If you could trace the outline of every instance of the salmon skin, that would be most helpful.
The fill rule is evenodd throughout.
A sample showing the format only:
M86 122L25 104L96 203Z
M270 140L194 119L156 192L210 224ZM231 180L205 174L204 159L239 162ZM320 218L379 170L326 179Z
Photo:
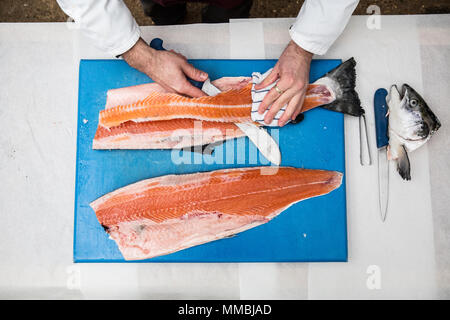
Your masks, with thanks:
M295 203L310 198L326 194L339 187L342 181L342 174L334 171L312 170L287 167L274 168L268 167L229 169L182 175L170 175L144 180L124 187L105 195L91 203L99 222L110 236L117 244L125 260L140 260L168 254L187 248L230 236L266 223ZM272 174L261 174L266 170L273 170Z

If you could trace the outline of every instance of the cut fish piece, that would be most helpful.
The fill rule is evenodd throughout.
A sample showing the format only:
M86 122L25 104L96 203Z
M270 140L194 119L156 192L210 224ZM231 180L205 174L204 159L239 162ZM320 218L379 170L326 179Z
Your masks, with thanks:
M192 119L172 119L174 120L156 121L150 121L138 123L129 121L108 129L98 126L96 134L93 143L93 149L179 149L192 146L204 145L245 136L245 135L234 123L201 121Z
M293 204L302 200L326 194L339 187L342 181L342 174L334 171L299 169L288 167L256 167L248 168L230 169L183 175L170 175L144 180L127 186L107 194L91 203L98 220L105 230L117 244L125 260L139 260L167 254L232 235L266 223ZM271 174L261 174L268 170L276 170Z
M99 124L106 128L110 128L131 120L137 122L167 120L182 118L187 118L200 120L224 122L248 122L252 121L250 115L252 99L251 98L251 85L249 84L243 88L235 89L220 93L214 96L208 96L197 98L190 98L172 93L151 92L146 98L127 105L120 105L100 111L99 118Z

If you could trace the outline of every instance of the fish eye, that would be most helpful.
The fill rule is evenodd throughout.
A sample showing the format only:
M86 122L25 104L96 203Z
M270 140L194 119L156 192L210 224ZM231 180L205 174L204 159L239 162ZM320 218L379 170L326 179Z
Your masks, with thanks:
M416 107L418 103L417 100L413 99L411 99L410 102L410 104L412 107Z

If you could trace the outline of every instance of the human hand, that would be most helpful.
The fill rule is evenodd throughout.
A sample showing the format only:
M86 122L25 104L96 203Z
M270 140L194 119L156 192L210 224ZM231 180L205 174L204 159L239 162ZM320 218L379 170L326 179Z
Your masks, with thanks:
M277 123L282 126L290 119L294 120L301 111L306 92L309 82L309 77L310 65L313 54L303 49L294 42L290 41L271 72L261 83L255 86L256 91L262 89L279 79L277 85L270 90L266 95L260 105L258 111L262 115L269 106L271 107L264 118L266 124L271 123L274 117L281 108L287 104L287 107ZM282 91L278 92L275 87Z
M140 38L137 43L129 50L122 55L125 61L132 67L148 75L153 80L170 92L174 92L193 97L199 97L207 95L203 91L191 84L185 77L198 81L204 81L208 78L208 74L197 69L187 62L186 58L182 55L173 51L159 51L154 49L149 46Z

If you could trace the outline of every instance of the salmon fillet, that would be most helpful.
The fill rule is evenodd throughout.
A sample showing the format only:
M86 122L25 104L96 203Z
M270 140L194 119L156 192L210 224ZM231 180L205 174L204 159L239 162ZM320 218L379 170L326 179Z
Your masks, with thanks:
M250 77L225 77L213 81L212 84L223 92L216 95L197 98L191 98L168 92L162 87L154 83L112 90L108 91L108 98L105 110L100 111L99 118L99 125L108 129L119 125L128 121L141 122L179 119L183 118L219 122L251 122L251 107L252 103L251 90L252 85ZM302 113L320 106L327 109L355 116L361 116L364 112L355 88L356 82L355 60L350 58L308 86L302 108Z
M248 122L252 121L250 116L252 100L251 97L251 84L249 84L240 89L232 89L218 94L214 96L207 96L196 98L191 98L173 93L163 93L156 91L151 92L146 98L136 101L132 104L120 105L100 111L99 118L99 124L107 129L130 120L137 122L148 121L168 120L180 118L187 118L200 120L224 122Z
M162 87L155 83L147 84L124 88L109 90L105 110L100 111L99 118L99 125L93 143L93 149L150 149L157 148L162 149L181 148L220 141L243 136L242 132L233 123L251 121L251 77L225 77L212 81L212 84L224 92L216 95L198 98L190 98L168 92ZM351 58L308 86L302 108L302 113L320 106L327 109L355 116L359 116L365 112L361 107L358 95L355 90L355 68L356 62ZM195 120L204 121L200 130L195 130Z
M329 193L341 185L342 174L334 171L299 169L288 167L255 167L222 170L184 175L170 175L144 180L124 187L105 195L91 203L99 222L110 236L117 244L125 260L139 260L167 254L232 235L268 222L296 202ZM265 170L276 170L271 174L262 174Z
M121 104L111 107L110 103L105 110L100 111L99 120L99 124L105 128L109 128L120 125L122 123L129 121L141 122L167 120L184 118L220 122L251 122L251 107L252 103L251 92L251 84L248 84L241 88L229 90L216 95L197 98L191 98L182 96L177 94L158 91L152 91L144 98L140 97L131 102L132 99L125 99L120 102L128 102L128 104ZM307 90L302 111L304 112L322 105L327 104L335 99L329 89L324 85L318 85L310 84ZM137 90L132 87L131 92L131 96L135 95L134 90Z
M107 101L104 109L106 109L121 105L128 105L144 99L152 92L169 93L168 91L158 84L153 82L134 86L108 90L107 95ZM223 77L210 82L210 83L223 92L235 89L236 90L242 89L251 82L251 77Z
M204 145L245 136L245 135L233 122L221 122L203 121L183 118L185 119L179 119L156 121L148 121L140 122L128 121L116 126L109 128L105 128L99 125L93 141L92 149L179 149L192 146ZM105 109L109 109L121 105L131 104L136 101L145 99L151 92L168 93L165 89L156 83L148 83L140 85L116 89L110 89L107 93L107 98ZM212 84L221 90L241 89L247 85L251 79L247 77L225 77L212 81Z
M92 145L93 149L179 149L192 146L204 145L245 136L245 135L234 123L202 121L191 119L172 119L174 120L156 121L151 121L136 123L132 121L128 121L112 128L108 129L98 126Z
M177 149L191 146L204 145L212 143L241 137L246 135L232 122L205 121L197 120L187 117L185 118L176 118L169 120L158 120L138 121L131 119L109 128L99 124L93 142L93 149ZM109 90L107 94L107 101L105 110L101 111L101 115L108 111L114 112L117 108L133 108L136 101L148 101L149 94L158 94L161 100L163 95L170 94L163 88L155 83L150 83L131 87ZM308 88L303 108L307 111L317 106L325 104L332 100L333 96L325 86L311 84ZM251 97L248 85L249 78L241 77L234 78L221 78L213 82L214 85L229 91L244 93ZM248 101L248 116L239 118L243 121L251 121L250 114L251 101ZM161 106L161 108L175 111L169 106ZM214 105L211 109L222 110ZM224 108L225 112L232 109ZM203 112L199 108L196 112ZM172 114L171 116L179 117L178 115ZM198 108L194 106L192 110ZM190 99L192 101L198 100Z

